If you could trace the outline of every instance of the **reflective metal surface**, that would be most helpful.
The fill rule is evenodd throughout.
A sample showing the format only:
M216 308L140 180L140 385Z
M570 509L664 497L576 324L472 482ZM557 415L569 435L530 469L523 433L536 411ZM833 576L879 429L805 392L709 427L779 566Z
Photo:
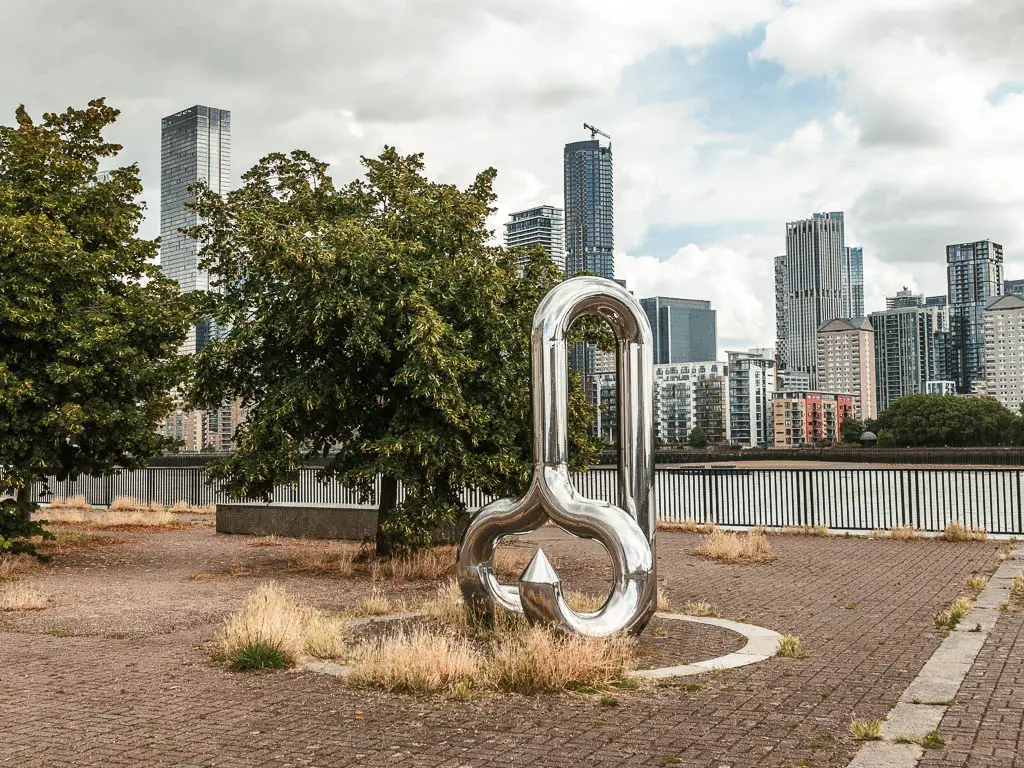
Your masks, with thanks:
M527 493L519 499L501 499L482 508L471 522L460 545L457 575L464 598L474 608L489 614L499 607L524 613L531 622L552 623L568 631L600 636L623 630L639 634L655 612L657 599L653 488L653 351L651 331L641 305L617 283L598 277L577 277L557 285L543 300L534 317L531 342L532 378L533 477ZM567 333L574 320L584 314L598 314L610 324L617 342L619 485L620 506L579 496L572 485L568 468L568 362ZM494 550L504 537L531 532L550 520L573 535L598 540L607 550L612 562L613 583L605 606L593 613L578 613L567 606L559 578L541 549L537 552L517 585L498 582L493 569Z

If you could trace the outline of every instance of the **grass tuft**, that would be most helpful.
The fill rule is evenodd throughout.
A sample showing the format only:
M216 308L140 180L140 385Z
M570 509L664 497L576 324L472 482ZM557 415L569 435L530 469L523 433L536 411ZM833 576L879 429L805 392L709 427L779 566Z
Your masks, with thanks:
M307 623L305 629L304 651L310 656L321 659L336 659L345 657L348 622L345 618L327 616L317 611L312 614Z
M49 604L48 596L36 589L20 583L15 583L0 588L0 612L7 612L45 609Z
M710 536L695 552L698 556L730 563L755 562L767 562L775 559L771 547L762 529L755 528L743 535L717 529L712 532Z
M937 731L931 731L922 738L921 742L921 746L926 749L939 749L945 746L945 742Z
M939 538L946 541L956 542L975 541L987 541L987 533L984 529L970 528L957 521L951 521L943 531Z
M907 526L894 526L887 530L880 530L872 531L871 538L889 538L894 540L905 541L923 539L927 537L925 532L915 528Z
M936 613L933 619L936 628L951 630L955 628L963 617L970 611L973 606L973 602L969 597L961 596L944 608Z
M816 525L814 526L804 526L786 527L779 529L775 532L780 534L789 535L814 536L819 537L828 537L832 535L830 529L824 525Z
M713 605L706 601L691 601L686 603L678 609L678 612L687 615L699 617L719 617L720 615L715 609Z
M966 580L965 585L968 590L975 593L979 593L984 589L988 582L988 578L986 576L979 574L971 574Z
M251 671L267 669L288 669L294 664L294 659L279 647L261 641L254 641L245 644L236 650L230 661L230 668L236 671Z
M1011 587L1011 595L1018 598L1024 597L1024 571L1015 577Z
M315 575L331 575L345 577L352 576L356 570L357 560L361 553L361 546L349 543L323 542L317 542L302 546L290 560L288 565L291 569L300 573Z
M880 740L881 734L883 723L882 719L862 719L854 718L851 722L850 727L850 731L855 738L863 740Z
M261 648L272 649L284 659L286 667L293 666L305 647L305 629L311 617L311 611L301 605L282 587L270 582L261 586L248 597L242 609L226 619L215 641L215 655L234 667L243 655L255 649L261 653Z
M373 561L371 573L374 581L389 580L394 583L400 583L418 581L437 581L451 576L455 569L457 555L455 546L441 546L437 547L425 547L402 553L393 557Z
M404 600L394 601L378 589L373 589L371 593L360 605L355 611L355 615L360 616L378 616L390 614L407 610L407 606Z
M799 659L806 658L810 652L808 648L803 644L799 636L789 634L785 634L780 638L778 646L777 655L783 658Z

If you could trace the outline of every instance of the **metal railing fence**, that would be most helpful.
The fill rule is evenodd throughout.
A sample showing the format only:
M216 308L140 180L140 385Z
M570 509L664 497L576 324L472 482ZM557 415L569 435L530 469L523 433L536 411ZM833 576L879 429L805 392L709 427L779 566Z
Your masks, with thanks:
M999 534L1024 534L1024 471L1012 469L932 468L803 469L687 468L656 470L654 503L659 519L666 521L710 520L720 525L781 527L823 525L833 529L868 530L905 526L932 531L942 530L951 520ZM130 470L106 477L81 477L70 481L48 481L49 495L43 496L43 484L35 485L33 499L44 502L52 498L83 494L89 504L106 505L121 495L170 505L180 500L196 506L236 501L206 481L202 467L178 466ZM305 468L296 484L275 488L273 501L292 504L375 506L376 492L362 503L356 492L333 481L318 482L315 468ZM616 470L611 468L595 468L572 476L579 493L591 498L618 501ZM468 490L462 495L467 507L474 510L493 499L478 491Z

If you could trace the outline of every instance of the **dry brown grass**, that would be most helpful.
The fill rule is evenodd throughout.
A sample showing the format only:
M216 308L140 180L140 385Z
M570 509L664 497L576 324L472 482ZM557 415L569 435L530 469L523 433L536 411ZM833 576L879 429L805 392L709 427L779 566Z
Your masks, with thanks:
M453 579L439 586L434 597L421 604L420 609L424 616L454 630L463 632L468 631L472 622L469 609L462 601L462 596L457 582Z
M39 565L39 561L35 558L26 554L18 554L16 555L0 555L0 581L17 578L36 569Z
M69 497L55 497L50 500L48 510L75 510L83 512L91 511L92 507L87 502L84 495L79 494Z
M973 607L973 601L968 597L962 596L957 598L947 606L936 613L933 618L936 628L951 630L955 628L962 619Z
M1018 598L1024 597L1024 571L1015 577L1011 587L1011 595Z
M831 536L831 530L826 526L820 524L815 526L793 526L781 528L773 532L778 534L789 535L807 536L826 537Z
M563 690L572 687L602 688L621 678L634 667L637 651L636 640L624 635L596 638L573 634L565 634L545 627L530 627L525 630L502 638L495 643L486 673L490 685L497 690L531 695L542 692Z
M713 605L706 601L691 601L686 603L678 609L678 612L687 615L699 617L719 617L720 615L715 609Z
M523 547L501 546L495 552L493 563L494 573L500 580L517 580L525 570L534 554L534 550Z
M871 538L887 538L895 540L904 541L915 540L927 538L927 534L923 531L909 526L894 526L887 530L876 530L871 532Z
M417 581L436 581L447 578L453 574L455 569L457 555L455 546L422 547L390 558L373 560L371 567L371 574L374 581L383 581L388 580L394 583L401 583Z
M1000 548L998 555L1000 562L1002 562L1010 558L1013 553L1015 545L1015 541L1011 541Z
M987 541L987 533L984 529L970 528L957 521L952 521L945 528L939 538L946 541L956 542L975 541Z
M408 631L399 631L379 639L358 644L351 653L353 670L347 681L352 685L377 687L396 692L429 693L445 691L454 693L480 682L484 661L483 656L467 638L446 632L432 631L422 626Z
M47 595L34 588L21 583L8 584L0 587L0 612L40 610L49 606L49 599Z
M308 620L305 629L304 650L310 656L321 659L334 659L343 658L346 654L346 643L348 627L348 621L342 617L333 617L314 611Z
M186 501L180 500L169 507L168 511L173 514L212 515L217 511L215 505L208 505L190 506Z
M301 573L313 575L333 575L346 577L351 576L356 572L358 559L361 552L361 546L353 543L317 542L302 546L288 562L290 568Z
M407 603L403 600L393 600L378 589L374 589L371 593L357 608L353 614L357 616L378 616L401 612L408 610Z
M664 531L709 534L713 532L716 527L714 522L706 521L702 523L692 519L687 519L681 522L663 521L659 521L657 528Z
M271 534L266 536L251 540L246 545L250 547L264 548L279 547L283 546L283 542L275 535Z
M70 530L58 530L53 532L54 539L40 542L35 544L37 553L44 556L65 555L73 552L90 551L126 543L125 539L113 536L93 534Z
M589 613L593 613L599 611L607 601L608 595L600 596L575 590L567 590L564 596L567 604L576 612Z
M226 619L215 640L215 657L232 664L248 647L259 646L271 649L284 657L289 665L293 665L304 650L307 626L311 617L311 611L297 602L286 590L271 581L260 586L255 592L248 596L242 609Z
M744 535L729 532L719 529L714 530L709 537L695 552L698 556L730 563L757 562L766 562L776 559L767 538L761 529L756 528L749 531Z

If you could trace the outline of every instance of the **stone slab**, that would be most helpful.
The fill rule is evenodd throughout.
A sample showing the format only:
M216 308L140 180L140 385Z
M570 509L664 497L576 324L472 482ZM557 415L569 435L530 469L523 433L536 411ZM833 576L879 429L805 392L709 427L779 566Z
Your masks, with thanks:
M216 529L218 533L264 536L271 535L302 538L356 540L372 539L376 533L377 513L376 509L347 506L317 506L274 504L216 504Z
M882 738L889 741L894 741L901 738L920 740L929 733L937 730L946 710L945 706L930 705L901 702L894 707L889 713L882 729Z
M923 748L916 744L898 744L879 741L866 743L849 764L847 768L914 768L923 753Z

